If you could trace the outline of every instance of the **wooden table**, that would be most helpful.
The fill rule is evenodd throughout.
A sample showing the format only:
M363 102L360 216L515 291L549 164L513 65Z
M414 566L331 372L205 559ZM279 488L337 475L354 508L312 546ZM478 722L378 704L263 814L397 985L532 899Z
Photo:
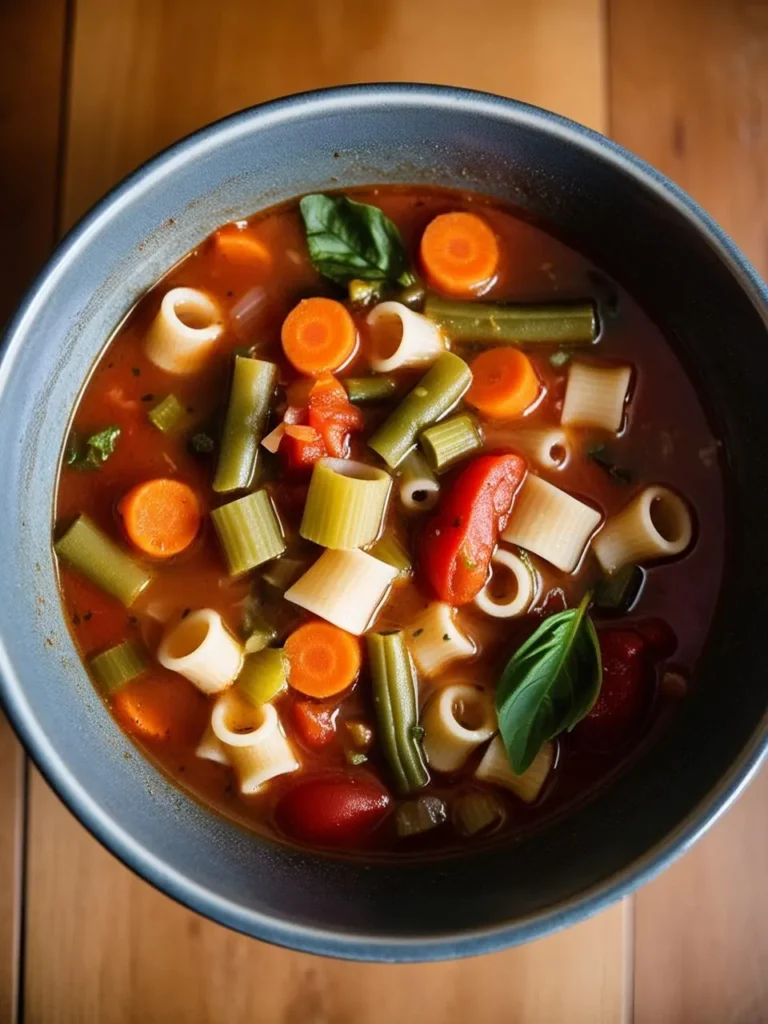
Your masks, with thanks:
M421 80L477 87L545 105L608 133L673 176L722 222L764 274L768 272L768 3L763 0L380 0L376 4L344 0L0 0L0 222L4 271L0 278L0 320L9 310L56 237L117 179L164 145L214 118L276 95L326 85L371 80ZM634 1020L642 1024L755 1024L768 1018L768 775L765 771L738 804L693 851L641 892L586 923L530 946L470 961L422 966L366 966L323 960L276 949L233 934L185 910L134 877L82 830L25 760L4 722L0 736L0 1019L59 1024L258 1022L329 1024L454 1021L595 1024Z

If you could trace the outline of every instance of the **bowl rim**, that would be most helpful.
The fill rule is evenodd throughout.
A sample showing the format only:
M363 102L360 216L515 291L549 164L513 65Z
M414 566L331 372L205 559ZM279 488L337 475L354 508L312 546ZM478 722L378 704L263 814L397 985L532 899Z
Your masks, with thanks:
M504 925L467 930L444 936L366 936L290 923L244 907L210 892L140 844L80 786L35 718L0 636L0 702L30 757L59 798L100 843L140 877L189 908L239 932L291 949L346 959L388 962L435 961L486 953L530 941L576 923L600 911L649 880L687 851L736 799L756 773L768 750L768 714L756 727L747 745L717 786L671 832L630 865L568 901ZM56 284L60 269L73 261L100 223L135 194L151 187L154 178L212 148L263 126L304 115L365 107L370 110L399 104L490 116L545 132L586 150L638 182L687 219L730 270L768 323L768 288L732 240L688 194L659 171L617 143L594 130L548 110L489 93L445 86L405 83L378 83L337 87L294 94L236 112L191 133L146 161L109 191L66 234L33 281L7 327L0 350L0 400L10 364L24 339L26 322Z

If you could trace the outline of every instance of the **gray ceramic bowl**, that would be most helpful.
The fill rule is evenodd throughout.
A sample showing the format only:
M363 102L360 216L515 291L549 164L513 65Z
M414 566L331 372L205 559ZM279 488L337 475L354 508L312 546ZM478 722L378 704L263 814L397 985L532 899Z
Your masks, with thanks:
M435 87L375 85L297 96L238 114L179 143L132 175L94 209L63 242L34 285L8 332L0 366L0 436L3 440L3 486L0 495L0 667L4 706L33 759L66 804L109 849L149 881L204 915L259 938L309 951L350 958L385 960L437 959L488 951L543 935L598 910L659 870L692 843L743 787L765 750L768 685L764 654L768 505L767 298L765 288L729 240L687 196L649 167L603 137L549 113L496 97ZM677 721L619 779L572 814L503 849L430 863L369 864L315 855L257 839L200 808L137 756L97 698L73 648L59 605L50 541L57 464L72 407L84 380L112 330L147 287L219 224L307 191L379 182L428 183L472 189L509 199L545 221L636 294L677 345L707 400L726 451L728 544L726 579L695 691Z

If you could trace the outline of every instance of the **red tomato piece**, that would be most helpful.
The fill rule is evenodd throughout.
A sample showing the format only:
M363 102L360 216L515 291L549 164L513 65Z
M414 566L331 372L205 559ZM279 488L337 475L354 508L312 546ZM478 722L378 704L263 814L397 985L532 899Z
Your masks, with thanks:
M346 774L335 772L315 775L299 782L285 793L278 802L275 815L278 826L288 835L302 842L327 846L354 846L382 820L390 805L390 795L373 776L364 773Z
M296 726L301 738L310 748L322 748L333 742L336 736L336 724L337 708L310 701L299 701L294 704L293 709Z
M526 462L517 454L490 454L477 457L460 474L427 525L421 541L420 568L438 598L455 606L470 602L483 587L487 579L491 558L499 536L506 526L516 494L526 474Z
M290 473L310 469L318 459L328 456L343 458L349 457L351 432L362 429L364 423L361 411L349 402L345 389L332 375L326 374L311 382L311 387L301 387L302 382L291 385L290 402L283 422L293 424L306 424L316 431L317 437L314 441L305 441L286 435L282 438L279 450L285 461L286 468ZM307 403L306 409L296 405L305 396Z
M601 690L595 705L576 728L577 735L589 746L598 749L612 749L621 744L640 726L649 709L652 696L653 671L646 640L635 629L611 628L601 630L598 635L602 659L603 675Z

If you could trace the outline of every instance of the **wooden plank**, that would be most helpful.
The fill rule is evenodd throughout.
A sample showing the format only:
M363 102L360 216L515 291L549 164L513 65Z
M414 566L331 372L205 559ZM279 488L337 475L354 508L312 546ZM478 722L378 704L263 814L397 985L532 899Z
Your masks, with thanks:
M0 277L0 326L5 322L53 242L60 115L60 93L64 40L65 0L27 0L23 3L4 4L0 9L0 221L0 250L7 254ZM14 1020L17 1013L22 897L21 890L24 818L25 761L23 752L5 718L0 713L0 1021Z
M26 1017L31 1022L120 1021L281 1021L388 1021L418 1017L422 1021L567 1020L595 1024L622 1019L625 999L625 907L617 907L579 928L525 948L474 961L426 966L358 966L278 950L229 933L168 901L110 858L63 809L38 776L31 783L29 886L27 926ZM69 223L117 178L160 147L205 122L252 103L290 91L363 80L418 80L452 82L500 92L552 107L601 128L605 121L602 7L599 0L558 0L543 6L519 0L485 0L481 17L468 17L464 0L389 0L374 6L339 0L284 0L279 4L136 0L77 0L63 219Z
M768 4L763 0L647 0L642 5L629 0L610 0L609 39L611 128L614 136L674 178L720 221L764 276L768 274ZM768 874L768 769L759 778L723 821L679 863L639 893L636 899L635 1012L637 1024L695 1024L768 1021Z

